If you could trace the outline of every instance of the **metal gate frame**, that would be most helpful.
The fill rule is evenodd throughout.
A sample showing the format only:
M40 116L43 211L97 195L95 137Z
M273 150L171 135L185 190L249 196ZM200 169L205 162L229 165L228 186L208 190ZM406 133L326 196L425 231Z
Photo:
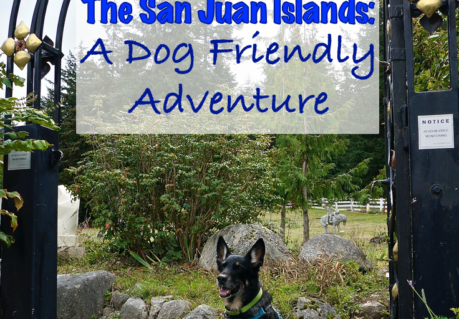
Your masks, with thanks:
M17 129L29 133L28 138L45 140L54 145L46 151L38 151L31 154L31 168L27 170L8 170L8 161L5 159L4 172L4 188L17 191L22 195L24 202L22 209L17 213L19 227L13 234L7 217L2 216L1 230L15 238L15 243L8 249L3 243L1 254L2 260L1 305L0 318L43 318L52 319L57 317L56 301L57 289L57 203L58 181L58 164L63 155L58 148L58 132L49 129L37 124L28 124ZM40 109L41 97L41 81L51 68L50 64L54 65L54 103L56 107L54 116L55 122L60 123L61 77L63 32L70 0L63 0L56 31L55 44L49 37L43 37L44 23L49 0L36 0L30 29L43 43L32 55L32 59L27 66L27 94L34 92L36 99L33 104L33 108ZM10 17L8 37L13 38L21 0L14 0ZM7 75L14 73L14 61L12 56L7 59ZM6 210L15 211L14 202L10 200L4 202ZM12 97L14 91L7 87L5 97Z
M423 13L416 9L416 4L405 0L384 0L383 14L384 32L384 86L384 113L386 148L386 179L388 203L387 218L389 242L390 305L391 318L407 319L412 318L421 319L429 316L425 305L414 293L410 283L420 293L424 288L429 306L436 315L453 317L450 308L459 306L459 217L459 197L456 193L459 186L459 155L455 148L445 149L419 149L419 139L418 116L427 115L453 114L454 124L454 147L459 146L459 112L457 49L455 12L457 3L453 0L443 0L442 12L447 13L451 89L446 91L416 93L414 89L414 61L413 57L412 16L418 16ZM394 247L397 242L398 252L394 253Z

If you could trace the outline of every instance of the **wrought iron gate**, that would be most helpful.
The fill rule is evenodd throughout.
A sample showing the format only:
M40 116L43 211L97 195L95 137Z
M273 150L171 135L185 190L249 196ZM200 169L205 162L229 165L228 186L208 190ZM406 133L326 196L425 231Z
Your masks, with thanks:
M44 152L34 152L31 156L29 169L9 169L8 160L5 160L3 188L17 191L23 196L24 206L18 214L18 222L20 226L14 234L15 243L9 248L2 244L1 295L1 318L56 318L57 266L57 214L58 164L62 154L58 148L58 133L37 124L28 124L18 129L29 133L29 138L46 140L54 146ZM35 51L27 47L31 59L27 66L27 94L34 92L36 98L33 107L40 110L41 95L41 81L51 69L49 63L54 65L54 103L58 107L61 100L61 67L63 34L65 22L70 0L63 0L56 33L55 42L43 34L45 18L48 6L48 0L27 0L26 5L35 4L30 30L41 43ZM13 40L18 23L17 18L21 0L14 0L11 12L8 36ZM2 231L12 236L12 231L8 219L2 216ZM14 73L14 62L11 51L7 61L7 74ZM8 210L15 211L13 202L9 200L3 203ZM60 108L57 107L54 116L56 122L60 123ZM6 97L12 97L12 89L7 88Z
M384 0L383 22L384 32L384 95L386 146L386 166L387 180L381 182L387 184L389 252L390 294L391 318L407 319L412 318L420 319L430 317L421 299L414 294L411 285L420 293L424 289L428 305L439 316L454 317L450 308L459 307L459 152L459 113L457 49L455 12L457 3L453 0L438 1L434 11L440 10L447 18L444 24L448 29L450 81L450 90L435 92L414 92L413 17L420 17L426 10L420 11L420 2L411 2L407 0ZM431 33L443 24L441 16L435 13L429 17L423 16L421 24Z

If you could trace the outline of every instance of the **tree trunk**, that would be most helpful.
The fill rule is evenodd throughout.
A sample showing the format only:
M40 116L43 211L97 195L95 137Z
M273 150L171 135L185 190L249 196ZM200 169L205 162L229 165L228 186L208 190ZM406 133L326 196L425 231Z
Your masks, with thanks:
M303 243L307 242L310 239L309 226L308 205L307 200L308 199L307 194L307 189L306 185L303 185L302 189L303 193L303 199L304 201L302 209L303 211ZM302 169L303 177L305 177L306 173L306 160L303 156L303 165Z
M285 243L285 227L286 211L286 207L287 206L283 205L281 213L281 223L280 225L281 229L281 233L282 239Z
M309 228L309 222L308 207L307 202L303 205L302 210L303 208L303 226L304 224L303 231L303 243L307 242L308 241L310 237ZM303 194L307 199L307 193L306 186L303 186Z

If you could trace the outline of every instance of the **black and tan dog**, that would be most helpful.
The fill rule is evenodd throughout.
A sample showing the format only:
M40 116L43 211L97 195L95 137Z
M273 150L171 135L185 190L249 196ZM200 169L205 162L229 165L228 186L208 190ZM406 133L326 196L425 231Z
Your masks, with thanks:
M276 310L271 306L272 296L261 288L261 284L259 280L259 271L263 263L265 252L265 245L263 239L260 239L255 243L246 256L232 255L223 237L219 237L217 245L217 265L220 273L217 279L217 284L220 290L220 296L223 300L225 304L226 314L226 318L251 319L282 319Z

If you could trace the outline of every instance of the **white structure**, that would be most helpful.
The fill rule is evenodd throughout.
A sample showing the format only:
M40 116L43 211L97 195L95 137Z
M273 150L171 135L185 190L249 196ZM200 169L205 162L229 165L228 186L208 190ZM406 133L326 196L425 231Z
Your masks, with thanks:
M58 188L58 247L67 246L75 246L77 243L78 220L79 206L80 202L79 199L75 199L70 193L64 185L59 185Z
M335 202L332 206L335 210L356 211L366 212L367 214L371 210L379 210L380 213L386 210L387 204L386 199L382 198L377 199L371 199L369 203L365 206L360 205L355 200L351 199L347 201L339 201ZM325 204L329 203L326 198L322 198L322 206L318 203L313 203L311 208L318 209L326 209Z

